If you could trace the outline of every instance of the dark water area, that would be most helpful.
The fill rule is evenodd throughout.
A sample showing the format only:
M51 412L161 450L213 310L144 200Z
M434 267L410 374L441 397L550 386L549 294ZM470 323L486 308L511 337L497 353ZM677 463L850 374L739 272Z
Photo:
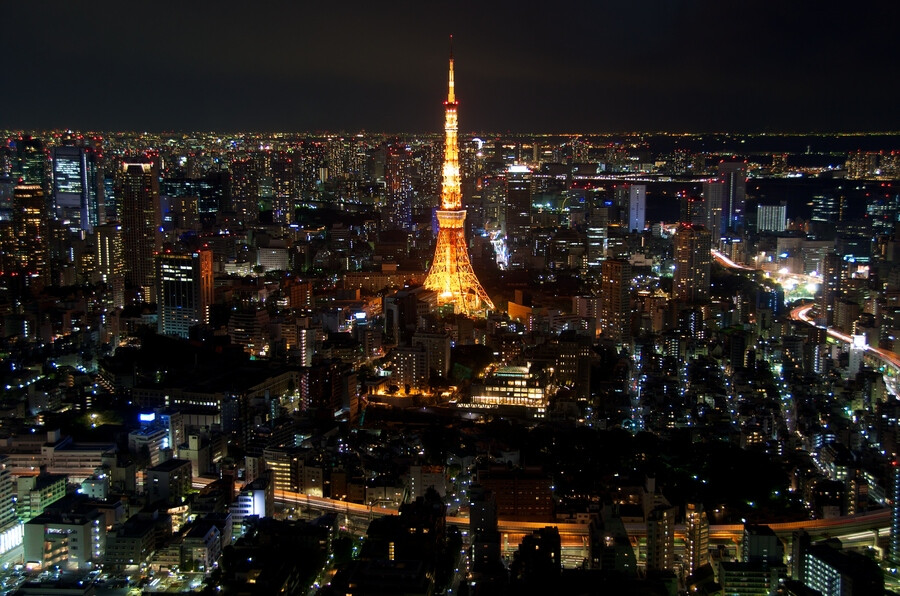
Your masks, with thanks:
M900 150L900 133L875 133L870 134L776 134L742 135L720 134L687 135L683 136L651 134L589 138L593 142L599 145L609 143L630 145L638 141L657 154L670 153L677 150L685 150L694 153L732 154L745 156L790 153L788 160L802 160L803 156L822 155L843 156L850 152L860 151L885 151Z
M811 214L813 197L820 196L843 197L845 220L861 218L865 213L867 201L879 195L896 196L900 191L900 182L883 182L813 178L791 179L749 179L747 185L747 209L752 213L758 204L787 204L787 218L808 220ZM676 222L680 215L680 193L685 193L689 196L700 196L703 183L698 182L647 182L647 222Z

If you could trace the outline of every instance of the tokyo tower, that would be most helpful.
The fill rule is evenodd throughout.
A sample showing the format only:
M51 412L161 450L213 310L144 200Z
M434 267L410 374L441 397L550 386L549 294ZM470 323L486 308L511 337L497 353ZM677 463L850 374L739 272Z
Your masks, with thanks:
M424 287L437 293L439 306L453 303L455 312L472 316L485 316L487 311L494 309L494 305L476 277L469 258L464 228L466 210L462 209L458 141L457 105L454 84L454 61L451 48L449 63L449 80L448 95L445 103L445 143L441 195L441 207L436 212L439 228L433 262L425 280Z

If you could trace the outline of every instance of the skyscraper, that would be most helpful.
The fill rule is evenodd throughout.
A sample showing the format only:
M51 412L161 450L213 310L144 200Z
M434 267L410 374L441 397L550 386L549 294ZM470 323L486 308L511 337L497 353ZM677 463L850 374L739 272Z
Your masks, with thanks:
M56 218L66 227L73 231L81 230L90 233L94 226L105 223L105 209L101 185L98 181L99 166L97 152L90 148L69 145L53 148L53 194Z
M783 232L786 228L786 205L784 203L777 205L759 205L757 215L757 230L760 232Z
M623 260L610 259L602 262L601 275L601 304L600 323L603 337L614 341L618 344L630 343L631 337L631 290L632 272L630 262Z
M138 291L140 301L151 301L155 293L151 290L155 280L154 255L160 251L161 245L160 227L161 221L159 197L158 167L152 162L124 162L119 173L116 190L116 198L120 206L124 254L126 286Z
M675 267L673 289L673 297L678 300L693 304L706 302L709 298L711 261L711 239L710 232L703 226L681 224L676 232L674 245Z
M725 202L725 194L726 188L724 182L718 179L712 179L703 182L703 194L706 211L706 226L717 242L727 228L727 218L723 218L723 206Z
M46 204L43 188L38 184L22 184L15 187L13 195L13 203L12 228L14 235L15 251L14 266L20 274L30 278L38 278L46 281L47 275L48 238Z
M506 232L509 244L522 243L526 239L531 226L532 192L532 172L528 167L521 165L510 165L507 170Z
M832 251L824 255L822 262L822 283L818 292L816 309L820 323L827 327L831 327L834 323L835 302L840 294L843 263L839 255Z
M743 226L746 195L746 189L747 169L746 162L729 162L721 161L718 166L718 178L725 184L725 192L723 204L723 217L728 229L737 229Z
M641 184L629 185L628 232L642 232L646 224L646 185Z
M457 132L458 128L454 78L454 62L451 51L449 66L448 96L445 105L445 148L441 195L441 207L436 213L439 229L433 262L426 278L424 287L437 293L439 305L454 304L454 311L469 315L483 315L486 311L494 309L494 305L476 277L470 262L465 236L465 222L466 212L462 207Z
M212 302L213 286L213 266L212 251L207 248L190 254L179 254L165 253L157 256L157 278L158 332L163 335L174 335L187 338L191 327L209 322L209 309Z
M385 190L387 203L384 210L386 218L385 224L387 229L409 229L412 223L412 201L413 197L412 174L412 155L406 146L399 144L391 144L386 148L385 169Z
M49 189L47 171L47 155L43 141L29 136L14 140L15 152L13 160L12 174L18 183L29 185L38 185L42 190L45 201L49 201Z
M105 224L94 228L96 252L96 268L101 281L106 284L107 306L111 309L124 307L124 251L122 233L122 228L120 224Z
M892 462L891 473L893 504L891 510L891 534L889 548L889 554L892 561L896 562L900 561L900 463L896 459Z

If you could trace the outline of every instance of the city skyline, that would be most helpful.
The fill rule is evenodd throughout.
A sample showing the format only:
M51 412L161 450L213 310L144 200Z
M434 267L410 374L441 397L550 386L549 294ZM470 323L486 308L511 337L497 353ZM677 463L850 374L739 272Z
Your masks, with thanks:
M896 95L898 83L889 74L897 56L889 27L899 9L889 4L849 9L836 3L817 3L815 13L797 5L741 7L708 2L571 4L550 11L536 4L491 3L488 7L465 2L448 15L438 6L401 3L379 8L361 4L344 5L340 15L328 7L262 5L248 12L235 2L223 2L212 11L200 6L163 5L153 13L97 2L87 11L60 4L50 9L23 2L8 7L11 27L7 40L21 84L0 98L0 127L16 129L149 130L336 130L427 131L439 128L441 115L431 99L440 82L435 66L443 62L447 35L453 33L461 63L459 92L467 101L460 130L605 132L631 130L710 131L880 131L900 129L900 118L882 98Z

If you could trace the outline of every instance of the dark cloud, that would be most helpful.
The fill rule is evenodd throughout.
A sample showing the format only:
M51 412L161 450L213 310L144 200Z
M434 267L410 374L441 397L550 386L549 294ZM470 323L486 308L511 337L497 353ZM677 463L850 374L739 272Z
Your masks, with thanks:
M347 130L426 131L440 128L448 33L454 33L462 130L514 131L693 130L900 130L900 113L896 108L898 51L893 28L900 15L900 3L672 1L514 2L324 2L264 1L47 2L36 1L4 4L5 83L0 94L0 127L34 128L280 130Z

